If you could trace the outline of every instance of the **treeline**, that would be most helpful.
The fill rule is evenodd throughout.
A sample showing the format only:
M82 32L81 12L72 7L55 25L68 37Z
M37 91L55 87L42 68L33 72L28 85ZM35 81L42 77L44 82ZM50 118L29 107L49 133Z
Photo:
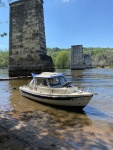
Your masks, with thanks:
M104 66L113 67L113 48L84 48L83 51L84 54L90 54L91 58L91 63L93 67ZM57 48L47 48L47 52L49 56L50 55L52 57L55 67L59 68L68 67L70 66L70 61L71 57L70 52L71 54L71 48L67 49L62 49L55 47Z
M7 50L3 51L1 49L0 54L0 68L7 68L8 66L8 64L9 60L8 62L9 58L9 52Z
M85 48L84 51L85 54L90 54L91 56L91 62L94 67L103 66L113 67L113 48Z
M113 48L84 48L83 53L86 54L90 54L91 58L91 63L94 67L103 66L113 67ZM66 49L62 49L55 47L57 48L47 48L47 54L52 57L54 64L56 68L70 68L71 52L71 48ZM0 68L4 68L8 67L8 62L9 54L8 50L2 51L1 49L0 54Z

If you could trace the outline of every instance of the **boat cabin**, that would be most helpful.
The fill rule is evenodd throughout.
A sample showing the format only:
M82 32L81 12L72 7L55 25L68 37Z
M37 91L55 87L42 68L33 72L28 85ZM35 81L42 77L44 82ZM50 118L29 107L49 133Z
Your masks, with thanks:
M53 87L56 88L54 87L58 88L62 87L67 81L65 78L63 74L59 73L49 73L49 76L48 73L43 73L35 76L34 77L33 79L30 83L30 85L33 86L46 86Z

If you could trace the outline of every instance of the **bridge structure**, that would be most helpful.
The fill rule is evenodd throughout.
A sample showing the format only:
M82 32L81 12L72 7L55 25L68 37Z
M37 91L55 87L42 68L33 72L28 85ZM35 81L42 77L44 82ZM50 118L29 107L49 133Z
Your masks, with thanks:
M45 32L44 19L43 0L21 0L10 3L10 22L9 41L9 77L18 76L27 76L31 75L32 72L37 73L39 73L43 71L54 71L54 67L53 62L51 57L47 55L46 46Z
M93 68L92 64L91 63L91 55L89 54L84 54L84 50L83 45L72 45L71 48L71 62L70 66L71 70L81 70Z

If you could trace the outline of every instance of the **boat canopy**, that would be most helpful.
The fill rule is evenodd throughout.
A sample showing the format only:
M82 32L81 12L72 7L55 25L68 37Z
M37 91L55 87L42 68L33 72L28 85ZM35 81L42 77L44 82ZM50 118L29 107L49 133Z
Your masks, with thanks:
M35 75L37 74L35 74L31 75L35 78L52 78L63 77L65 76L61 73L51 72L44 72L40 74Z

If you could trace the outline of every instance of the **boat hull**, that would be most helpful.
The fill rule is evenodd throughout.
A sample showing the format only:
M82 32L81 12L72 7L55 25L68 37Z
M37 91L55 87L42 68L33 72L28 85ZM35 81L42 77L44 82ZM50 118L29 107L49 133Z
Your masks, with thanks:
M69 95L71 96L63 95L53 95L43 94L33 93L24 89L20 88L21 94L26 97L33 100L43 103L52 104L52 105L67 106L76 106L85 107L89 102L93 95L92 94L86 95Z

